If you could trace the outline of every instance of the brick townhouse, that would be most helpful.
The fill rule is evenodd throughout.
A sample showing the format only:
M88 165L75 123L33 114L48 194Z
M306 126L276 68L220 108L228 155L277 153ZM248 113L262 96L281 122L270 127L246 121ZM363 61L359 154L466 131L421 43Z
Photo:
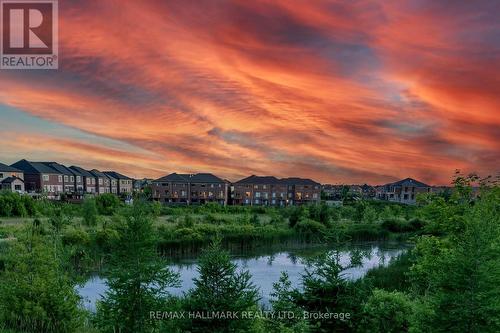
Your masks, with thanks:
M95 176L88 171L78 166L70 166L69 169L73 171L75 175L79 175L82 177L82 181L84 188L85 193L93 194L97 193L96 180Z
M20 170L24 173L25 190L28 192L37 193L44 193L50 198L59 198L60 194L64 192L64 185L63 174L41 162L33 162L23 159L11 165L13 167Z
M63 176L63 192L67 194L73 194L76 192L75 183L75 179L74 175L71 171L71 170L64 166L56 162L40 162L47 166L60 172Z
M158 201L166 203L193 204L201 204L209 202L215 202L223 205L227 205L228 193L228 183L222 179L210 173L186 174L181 174L173 173L152 181L153 198Z
M278 206L297 205L311 203L317 203L320 201L321 185L313 180L300 178L287 178L281 179L271 176L260 176L252 175L234 183L233 203L237 205L253 205Z
M117 182L117 193L122 194L129 194L133 192L133 179L117 172L113 171L104 171L104 175L105 174L109 177L116 180Z
M2 163L0 163L0 190L7 190L14 191L22 194L25 190L24 179L24 173L20 170Z
M419 193L427 193L431 192L431 186L411 178L406 178L406 179L376 187L376 197L381 200L384 200L408 204L416 204L416 198Z
M106 175L110 180L110 193L117 195L118 195L118 185L119 179L113 176L108 172L104 172Z
M93 169L89 172L95 177L96 185L96 193L100 194L109 193L111 192L110 179L107 175L100 171L96 169Z

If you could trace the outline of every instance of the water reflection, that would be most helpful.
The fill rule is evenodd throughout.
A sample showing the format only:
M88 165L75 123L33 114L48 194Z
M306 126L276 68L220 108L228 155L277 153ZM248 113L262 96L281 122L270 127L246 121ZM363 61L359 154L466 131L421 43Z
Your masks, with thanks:
M339 256L339 261L342 266L351 266L353 260L359 264L343 271L343 275L349 279L357 279L365 275L369 269L383 265L387 265L391 259L406 251L408 245L399 243L363 243L352 245L348 248L334 250L325 248L284 249L280 251L266 254L241 256L233 257L232 261L237 264L240 270L248 270L252 276L252 281L260 290L261 304L269 305L269 296L273 289L273 283L278 281L282 271L286 271L293 286L301 288L301 278L308 266L319 256L334 253ZM194 287L193 278L198 277L196 258L178 260L168 265L180 275L181 283L180 288L170 288L170 292L174 295L180 295ZM95 303L106 291L105 278L95 275L78 288L79 294L83 297L85 306L88 310L95 311Z

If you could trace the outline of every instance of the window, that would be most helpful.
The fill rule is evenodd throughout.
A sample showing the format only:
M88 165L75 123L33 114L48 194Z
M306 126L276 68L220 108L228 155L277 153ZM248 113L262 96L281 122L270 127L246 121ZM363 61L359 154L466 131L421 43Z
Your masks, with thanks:
M91 181L90 178L87 178L86 180L86 184L89 185L90 185Z
M58 182L62 182L63 180L63 179L62 175L59 175L58 178Z
M42 176L43 180L44 181L49 181L49 175L44 175Z
M275 198L276 197L276 193L274 192L272 192L272 197Z
M260 192L256 192L255 195L256 198L260 198L261 194Z
M3 173L0 173L0 178L4 178L4 177Z
M408 200L408 194L404 194L404 200Z
M74 176L70 176L70 181L73 182L74 182Z
M64 177L64 182L68 182L69 180L68 176L66 174Z
M76 180L79 184L81 181L81 177L80 176L76 176Z
M103 183L103 179L101 178L98 179L99 185L102 185Z
M313 193L313 198L316 199L318 198L318 194L317 193Z
M265 185L263 185L263 189L266 189L268 187Z
M22 190L21 185L14 185L15 190L17 191L21 191Z
M245 191L245 196L248 197L252 196L251 195L251 192L247 191L246 193Z
M95 185L96 181L95 182L95 178L91 178L92 185Z
M254 185L254 189L258 189L258 185Z

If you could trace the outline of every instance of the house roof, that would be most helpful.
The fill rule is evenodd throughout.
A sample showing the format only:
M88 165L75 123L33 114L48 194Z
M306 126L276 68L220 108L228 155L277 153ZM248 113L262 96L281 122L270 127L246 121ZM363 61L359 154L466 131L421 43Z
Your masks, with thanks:
M56 162L41 162L41 163L54 169L65 175L73 175L73 173L66 167Z
M94 175L95 177L104 178L108 178L107 175L100 171L96 169L92 169L91 171L90 169L90 173Z
M320 185L320 184L310 179L300 178L294 177L290 177L292 178L287 178L281 179L281 181L289 185Z
M70 166L69 169L75 173L77 175L83 176L86 177L95 177L90 172L80 167L76 166Z
M396 182L387 184L386 187L387 185L394 186L405 186L424 187L430 187L430 186L426 184L411 178L407 178Z
M190 182L197 183L224 183L224 180L210 173L196 173L198 174L190 175Z
M61 174L61 172L54 169L49 166L48 166L41 162L31 162L24 159L23 159L11 165L11 166L19 169L29 174Z
M210 173L186 174L181 174L173 173L155 180L154 182L161 182L194 183L224 183L224 180Z
M274 184L297 185L320 185L320 184L310 179L308 179L293 177L279 179L273 176L259 176L253 175L246 178L240 180L235 183L238 184Z
M0 163L0 171L11 172L23 172L20 170L15 168L2 163Z
M155 180L155 182L188 182L188 178L184 177L187 175L181 175L176 173L172 173L172 174L167 175Z
M277 178L273 176L260 176L252 175L248 177L247 177L236 182L236 184L279 184L280 182L281 181Z
M106 175L116 179L121 179L132 180L132 178L126 176L114 171L105 171L102 173L106 174Z
M19 180L24 183L23 179L22 179L18 177L12 176L7 178L6 178L0 182L0 183L5 184L9 184L15 181L15 180Z

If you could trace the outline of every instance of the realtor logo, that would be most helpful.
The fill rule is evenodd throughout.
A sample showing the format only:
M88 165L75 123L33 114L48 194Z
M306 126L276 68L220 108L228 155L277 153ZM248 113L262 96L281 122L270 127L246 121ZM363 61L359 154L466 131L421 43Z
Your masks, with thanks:
M24 1L18 0L0 0L1 37L0 46L0 69L58 69L58 5L57 0Z

